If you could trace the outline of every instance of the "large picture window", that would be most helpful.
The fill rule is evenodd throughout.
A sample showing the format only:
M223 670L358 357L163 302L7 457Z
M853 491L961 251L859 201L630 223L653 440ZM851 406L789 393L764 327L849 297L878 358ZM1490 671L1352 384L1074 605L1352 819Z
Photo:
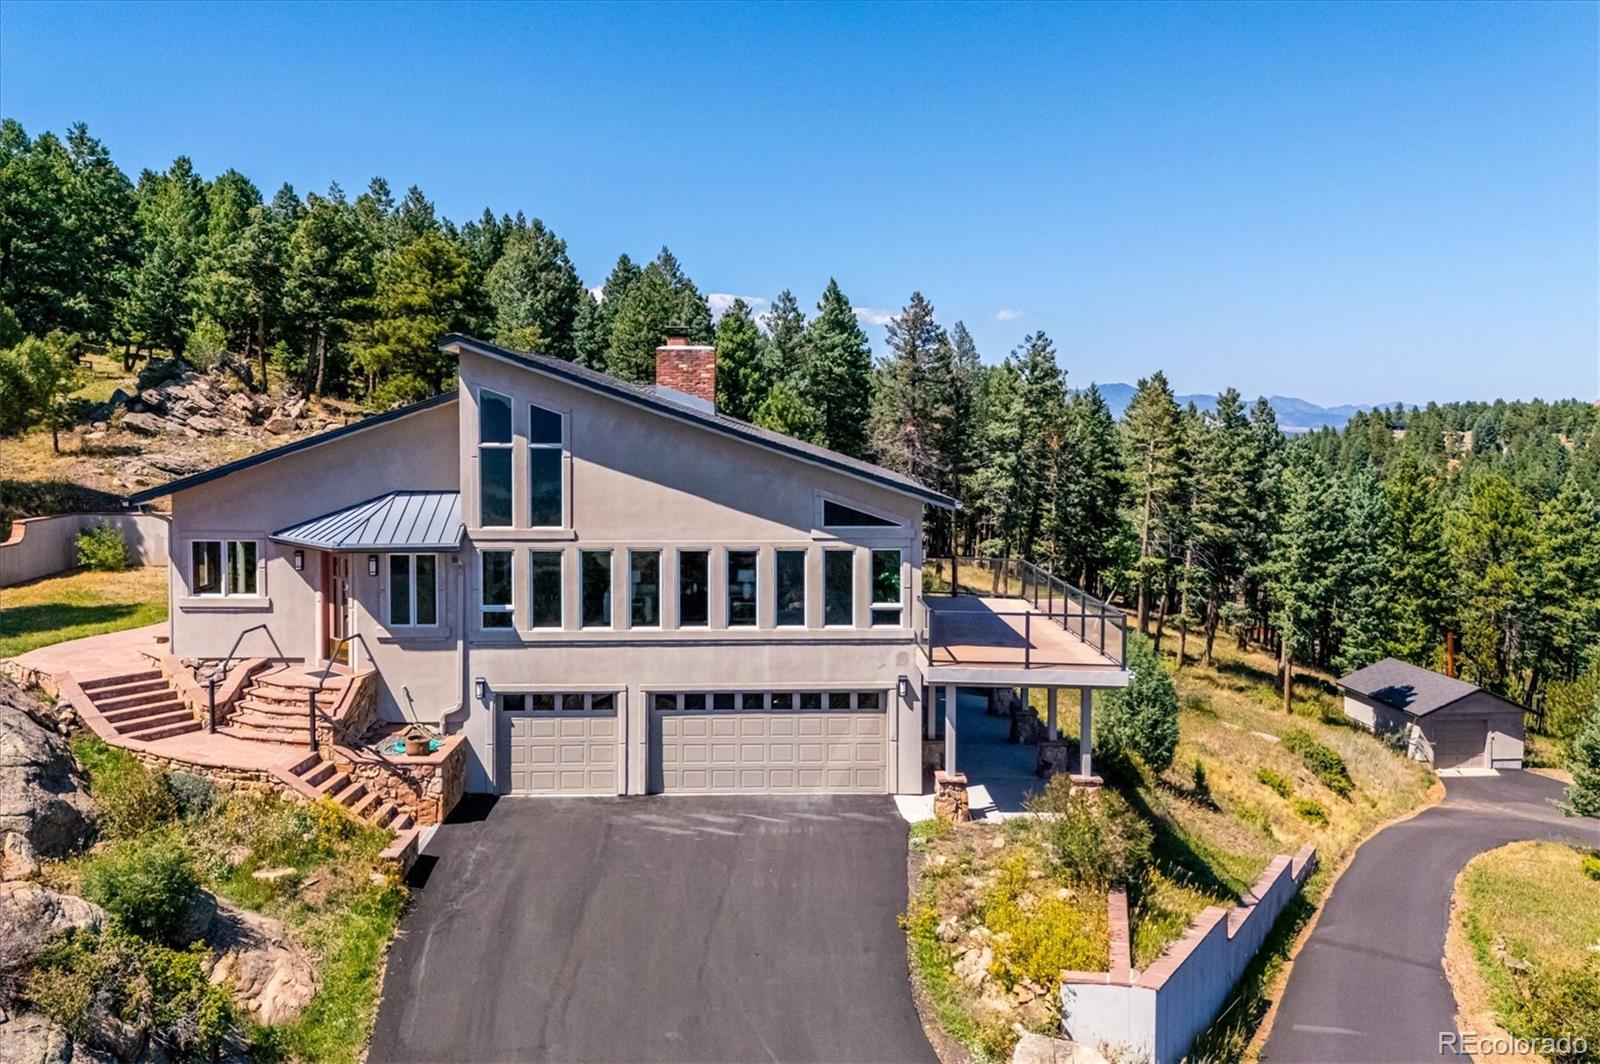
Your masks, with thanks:
M824 624L830 626L854 626L854 550L826 550L824 554Z
M482 389L479 393L479 456L480 526L485 527L510 527L513 523L511 400L507 396Z
M706 627L709 623L709 552L702 550L685 550L678 553L679 627Z
M530 527L561 527L564 523L563 486L563 431L562 414L531 404L529 426Z
M871 622L872 626L899 627L903 617L901 566L901 552L897 550L872 550L871 555L871 585L872 589Z
M390 554L389 559L389 604L388 628L432 626L438 624L438 597L436 556L432 554Z
M253 596L258 593L257 574L258 547L254 540L196 540L191 543L191 561L190 584L191 594L198 596Z
M806 550L777 550L775 563L776 595L775 624L781 627L803 627L806 623Z
M610 551L587 550L581 552L580 584L581 612L581 626L586 627L610 627L612 623L611 591L612 555Z
M563 555L561 551L531 551L530 556L530 625L534 628L560 628L563 624Z
M660 577L661 555L659 551L632 551L629 555L629 578L630 626L637 628L651 628L660 626Z
M757 566L758 552L753 550L728 550L727 558L728 627L746 627L755 626L757 622Z
M513 610L513 576L512 551L494 551L481 552L481 624L484 629L509 629L514 627Z

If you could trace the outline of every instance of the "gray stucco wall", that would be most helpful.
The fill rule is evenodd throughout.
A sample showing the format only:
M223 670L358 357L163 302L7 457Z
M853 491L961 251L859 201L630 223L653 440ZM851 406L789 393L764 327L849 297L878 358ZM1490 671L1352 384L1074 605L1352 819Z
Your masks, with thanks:
M1524 715L1522 711L1485 692L1476 693L1419 718L1346 692L1344 706L1346 716L1381 734L1403 730L1407 736L1407 749L1415 759L1432 764L1439 726L1442 722L1475 718L1487 721L1486 753L1483 766L1500 769L1521 769L1524 755Z
M119 512L114 513L79 513L14 520L9 539L0 544L0 587L11 586L61 572L76 566L76 536L84 529L97 524L109 524L118 529L138 565L164 565L168 555L168 521L163 515Z

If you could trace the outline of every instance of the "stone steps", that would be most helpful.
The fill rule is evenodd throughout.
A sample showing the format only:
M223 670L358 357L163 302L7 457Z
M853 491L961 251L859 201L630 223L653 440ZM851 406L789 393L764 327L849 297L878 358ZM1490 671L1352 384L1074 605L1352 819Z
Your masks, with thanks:
M275 733L230 723L217 726L217 733L244 740L272 743L285 746L308 747L309 741L305 736L291 737L286 734Z
M201 731L203 725L177 695L176 691L157 669L88 680L79 686L94 708L119 736L142 741L151 741Z
M118 727L119 732L123 730L120 725L151 717L178 711L185 708L181 702L169 696L161 700L134 707L107 712L102 709L102 716L110 723ZM97 705L97 709L103 708Z
M111 688L132 683L164 679L160 670L148 670L139 672L80 681L79 688L92 697L95 693Z
M342 805L363 822L387 829L400 835L415 828L411 815L386 798L380 791L370 789L366 784L318 754L311 754L290 768L289 772L316 798L328 798Z

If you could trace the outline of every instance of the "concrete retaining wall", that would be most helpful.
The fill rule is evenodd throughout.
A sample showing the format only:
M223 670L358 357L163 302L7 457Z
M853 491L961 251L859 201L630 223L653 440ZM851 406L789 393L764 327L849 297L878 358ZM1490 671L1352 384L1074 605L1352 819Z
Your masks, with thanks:
M15 585L64 571L76 565L76 537L81 530L97 523L108 523L120 530L135 562L142 565L166 565L168 561L168 518L160 515L135 513L77 513L13 520L10 538L0 544L0 587Z
M1115 891L1109 904L1114 957L1110 973L1066 972L1061 989L1063 1033L1074 1041L1092 1047L1115 1047L1134 1058L1161 1064L1175 1064L1187 1054L1195 1038L1211 1024L1282 911L1315 866L1315 848L1308 844L1295 855L1274 857L1238 907L1208 907L1150 968L1141 973L1116 962L1116 943L1129 941L1126 898Z

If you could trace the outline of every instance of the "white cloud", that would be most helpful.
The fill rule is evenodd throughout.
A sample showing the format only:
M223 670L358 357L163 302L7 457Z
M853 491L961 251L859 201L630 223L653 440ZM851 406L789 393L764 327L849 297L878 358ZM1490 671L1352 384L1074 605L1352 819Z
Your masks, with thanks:
M1007 322L1015 320L1023 316L1021 311L1009 308L1003 308L995 313L995 320L1002 322Z
M604 292L604 285L598 285L589 289L589 292L597 302L603 302L605 297Z
M890 312L868 307L856 307L853 311L860 322L875 326L886 326L895 316Z
M708 294L706 298L709 308L714 319L720 319L724 312L729 309L736 299L741 299L754 311L771 302L765 298L747 295L737 295L730 293L714 292Z

